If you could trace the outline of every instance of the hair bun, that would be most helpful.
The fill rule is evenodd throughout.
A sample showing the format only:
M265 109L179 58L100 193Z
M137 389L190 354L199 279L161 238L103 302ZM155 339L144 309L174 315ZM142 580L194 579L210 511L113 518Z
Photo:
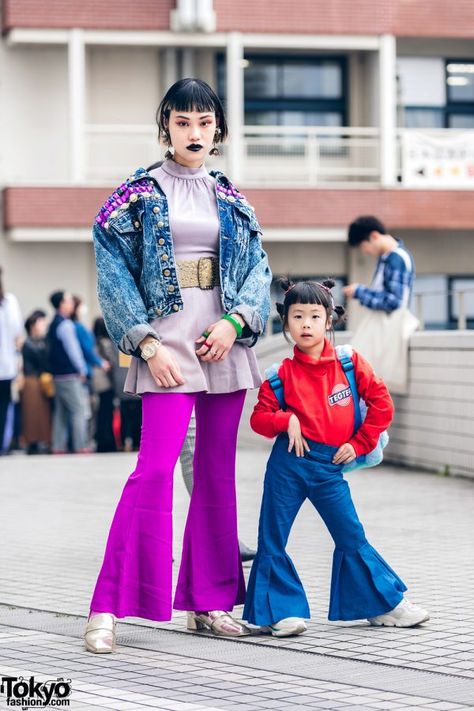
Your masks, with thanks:
M334 311L337 317L336 321L338 323L342 320L344 319L346 311L344 307L339 305L338 305L334 307Z
M321 282L323 286L324 286L328 289L332 289L335 285L337 283L333 280L329 278Z
M294 286L294 284L291 280L289 276L285 276L280 278L279 281L280 288L285 292L292 286Z

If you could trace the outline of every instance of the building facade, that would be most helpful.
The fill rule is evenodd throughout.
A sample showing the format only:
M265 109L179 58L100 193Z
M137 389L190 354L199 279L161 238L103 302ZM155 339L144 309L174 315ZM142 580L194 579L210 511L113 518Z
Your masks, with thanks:
M292 5L282 0L202 0L66 1L4 0L0 46L2 238L0 245L0 263L4 266L6 287L18 295L24 313L46 305L49 292L65 287L86 297L92 314L97 313L94 262L90 228L97 210L113 188L140 165L148 166L162 156L153 119L158 103L168 86L182 76L197 76L211 83L225 101L231 136L221 156L208 163L223 168L256 208L274 274L289 273L302 277L336 277L338 284L370 280L373 264L346 246L347 224L359 214L376 214L413 251L417 267L417 291L426 295L416 303L428 328L453 328L459 322L474 326L474 5L471 1L335 0L297 0ZM358 309L352 307L351 322L357 322Z

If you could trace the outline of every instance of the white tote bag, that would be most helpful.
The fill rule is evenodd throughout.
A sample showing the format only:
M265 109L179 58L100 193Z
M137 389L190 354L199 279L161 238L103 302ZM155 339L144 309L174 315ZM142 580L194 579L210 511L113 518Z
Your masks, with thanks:
M408 359L409 339L419 326L419 321L406 307L402 307L388 314L383 311L368 311L358 327L351 340L351 345L366 358L373 367L377 375L383 379L390 392L394 394L406 394L408 390Z

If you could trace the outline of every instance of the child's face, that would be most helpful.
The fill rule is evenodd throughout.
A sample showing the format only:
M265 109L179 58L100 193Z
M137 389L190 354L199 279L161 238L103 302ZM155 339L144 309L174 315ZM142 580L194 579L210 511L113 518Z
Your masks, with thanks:
M291 305L288 312L287 327L292 338L300 350L304 352L311 352L315 347L320 346L323 341L327 331L331 325L330 320L327 316L327 312L324 306L317 304L305 304L297 303Z

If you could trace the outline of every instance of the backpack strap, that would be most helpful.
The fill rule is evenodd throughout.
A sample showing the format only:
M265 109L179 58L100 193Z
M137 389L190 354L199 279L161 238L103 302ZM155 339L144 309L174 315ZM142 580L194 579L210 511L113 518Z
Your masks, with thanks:
M279 378L278 372L280 365L275 363L269 368L265 372L265 376L277 399L279 403L282 410L286 410L286 404L284 398L284 389L283 384L280 377Z
M354 364L352 358L353 351L351 346L347 344L336 347L336 351L337 357L342 366L352 393L354 405L354 433L360 428L362 421L359 398L355 376Z

